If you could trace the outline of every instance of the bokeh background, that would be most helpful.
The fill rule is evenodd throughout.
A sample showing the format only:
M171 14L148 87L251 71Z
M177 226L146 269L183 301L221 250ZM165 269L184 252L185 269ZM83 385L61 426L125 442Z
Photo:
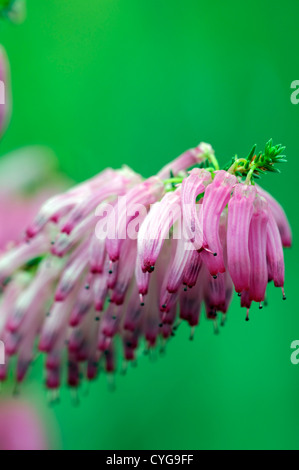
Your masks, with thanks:
M14 104L12 121L1 144L1 154L23 145L40 144L50 146L56 152L62 170L75 181L81 181L109 165L116 167L126 163L146 176L153 174L169 160L200 141L211 142L222 164L237 152L241 157L256 143L263 146L270 137L287 146L288 164L283 166L281 175L265 175L263 185L283 203L293 228L295 246L286 252L286 302L281 301L281 291L270 289L269 306L260 311L255 305L247 324L235 298L226 326L218 337L213 334L212 325L203 318L193 342L188 341L189 330L183 325L168 346L166 355L152 362L141 353L136 369L131 367L126 377L116 376L116 392L109 391L104 376L92 385L87 396L85 386L80 392L80 407L73 407L69 392L65 387L61 394L61 404L43 413L45 420L58 423L56 445L66 449L299 449L299 366L290 364L291 342L299 337L298 286L298 154L299 106L290 104L291 82L299 78L298 63L299 32L298 27L299 4L296 0L280 2L252 0L248 5L238 1L162 0L94 0L50 1L28 0L27 20L21 26L1 22L0 36L10 58ZM42 379L42 360L38 360L29 376L24 391L40 404L46 400Z

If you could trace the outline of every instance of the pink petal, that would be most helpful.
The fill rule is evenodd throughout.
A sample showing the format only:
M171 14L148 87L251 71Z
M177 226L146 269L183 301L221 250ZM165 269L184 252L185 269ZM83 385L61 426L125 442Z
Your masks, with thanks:
M208 252L204 249L202 253L202 257L208 268L212 276L217 275L218 272L224 272L225 268L223 254L223 250L219 235L219 226L221 214L230 198L233 187L237 181L236 177L223 170L221 170L216 172L216 176L211 184L207 186L203 201L203 220L204 248L209 248L210 252Z
M139 232L138 241L138 253L142 261L142 268L146 271L151 272L156 263L157 260L165 239L169 237L169 230L179 218L181 214L180 197L180 193L177 189L175 192L170 192L165 195L160 202L157 202L151 209L144 221Z
M253 209L253 204L256 194L256 187L247 185L241 183L235 186L233 195L229 202L228 207L227 245L227 255L229 272L234 284L236 292L241 292L249 289L250 279L250 264L248 240L249 238L249 230Z
M249 250L251 270L249 296L250 294L250 300L258 302L263 302L268 280L267 259L266 255L267 235L267 229L269 216L268 215L268 205L266 200L262 196L257 196L254 202L254 210L251 221L249 235Z
M267 252L268 270L270 270L271 277L274 281L274 285L277 287L284 287L284 275L285 271L284 266L284 257L281 237L278 229L277 224L271 210L268 211L269 219L267 229Z
M277 224L281 237L282 243L284 247L290 247L292 243L292 234L290 226L286 215L284 210L281 205L277 202L275 198L262 188L257 185L258 192L266 199L273 214Z
M186 238L192 242L194 246L194 249L198 250L202 248L203 240L203 229L202 222L198 214L196 200L197 196L205 191L206 186L211 180L211 176L209 172L196 168L191 171L189 176L183 180L181 198L182 202L183 220L183 227Z

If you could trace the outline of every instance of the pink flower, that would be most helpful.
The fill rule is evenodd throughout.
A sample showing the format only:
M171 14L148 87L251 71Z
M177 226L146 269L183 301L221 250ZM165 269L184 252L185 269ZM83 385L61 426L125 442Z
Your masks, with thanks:
M214 180L206 189L203 201L203 222L204 250L202 254L203 258L212 276L225 272L225 268L223 255L223 251L219 236L219 232L218 228L221 215L230 198L233 187L237 181L236 177L222 170L216 172Z
M26 228L33 218L43 202L56 192L64 188L69 184L65 177L61 177L57 172L57 162L56 158L50 150L44 147L36 146L30 146L12 152L0 158L0 224L1 228L0 235L0 252L5 248L8 243L21 241L23 233ZM32 192L32 188L37 188L33 191Z
M268 276L269 280L273 280L275 286L283 288L284 284L285 267L284 266L284 259L282 242L278 227L273 214L272 211L268 211L267 239L267 250L268 272Z
M8 59L4 48L0 44L0 136L1 138L7 126L10 117L11 111L10 86L10 75Z
M292 243L292 235L290 226L285 213L283 209L280 204L276 201L274 197L272 196L266 191L257 185L257 189L260 194L266 199L268 203L277 225L281 236L282 243L284 247L290 247Z
M7 358L5 366L0 367L0 378L5 380L10 356L17 355L16 380L23 380L32 358L35 340L39 339L39 349L47 354L46 367L46 383L49 389L59 387L65 362L64 351L68 349L68 384L72 387L79 386L83 362L87 379L94 379L102 366L110 374L117 366L117 337L121 338L124 359L129 362L135 358L138 346L145 340L147 350L159 344L164 347L182 319L191 325L191 339L200 318L201 306L205 305L207 319L213 322L215 331L218 332L218 312L224 322L234 289L241 295L241 305L247 309L247 315L252 302L263 303L268 282L273 279L276 286L284 288L284 265L282 244L290 244L290 230L284 213L269 195L264 197L262 189L252 184L250 176L257 167L249 167L249 175L244 182L239 169L234 175L235 163L230 171L220 170L211 147L203 143L195 149L188 151L151 178L144 180L130 169L106 170L90 180L46 201L30 224L24 242L0 256L0 278L4 292L0 300L0 338L5 342Z
M4 401L0 406L0 450L27 450L47 450L47 445L44 430L39 418L30 406L21 402Z
M254 201L254 209L250 225L248 246L249 244L250 270L250 275L249 296L251 301L261 302L264 300L268 279L267 260L266 256L267 244L267 228L269 216L268 205L263 197L257 196Z
M196 203L197 197L202 193L204 193L206 187L211 181L211 174L205 170L196 168L191 171L189 176L183 180L182 187L182 204L184 208L184 228L186 231L186 238L190 240L196 250L201 250L203 243L203 237L202 206ZM198 213L199 210L200 216Z
M256 187L238 183L235 187L231 198L228 205L227 247L228 265L229 272L235 286L236 292L241 292L249 289L250 281L250 269L251 265L250 261L248 240L249 238L249 231L253 210L253 203L256 196Z

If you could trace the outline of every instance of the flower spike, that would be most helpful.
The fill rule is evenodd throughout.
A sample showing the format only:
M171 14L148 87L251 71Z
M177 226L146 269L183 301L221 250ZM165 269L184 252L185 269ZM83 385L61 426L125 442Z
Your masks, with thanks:
M102 369L111 377L117 366L118 347L121 343L125 371L126 363L136 359L139 347L143 344L147 353L157 346L163 352L168 341L174 336L180 321L186 321L191 328L190 340L194 338L194 329L199 323L201 308L204 303L207 319L213 321L214 331L218 333L218 313L222 315L221 326L225 321L234 289L238 293L248 321L251 302L258 302L262 307L268 282L273 280L275 286L284 289L284 269L283 246L291 245L291 230L283 209L272 196L254 183L254 178L270 171L283 161L282 148L269 142L263 152L255 154L255 146L245 160L235 157L225 170L221 169L211 146L202 143L194 149L189 150L165 167L155 176L145 179L126 167L119 170L107 169L89 180L45 201L27 229L25 238L10 246L0 245L0 339L5 345L6 361L0 368L0 381L6 380L10 368L15 364L15 376L18 383L24 380L33 357L37 338L40 350L46 354L45 383L53 391L61 386L64 368L67 367L67 382L75 394L85 373L88 380L95 380ZM16 355L16 361L9 360Z

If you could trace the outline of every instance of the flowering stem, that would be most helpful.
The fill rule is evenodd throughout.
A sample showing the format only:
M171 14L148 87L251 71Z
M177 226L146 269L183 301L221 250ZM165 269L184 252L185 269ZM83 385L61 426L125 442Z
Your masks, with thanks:
M282 153L286 147L279 145L272 146L272 139L266 143L264 152L255 153L256 145L253 146L247 158L238 158L235 156L231 164L228 165L225 169L230 173L242 178L243 176L245 179L245 184L252 184L252 178L259 178L261 174L265 174L267 172L273 172L280 173L279 169L274 165L278 163L282 163L287 161Z
M246 184L248 185L252 183L252 177L257 167L254 164L253 166L248 173L246 178L245 183Z

